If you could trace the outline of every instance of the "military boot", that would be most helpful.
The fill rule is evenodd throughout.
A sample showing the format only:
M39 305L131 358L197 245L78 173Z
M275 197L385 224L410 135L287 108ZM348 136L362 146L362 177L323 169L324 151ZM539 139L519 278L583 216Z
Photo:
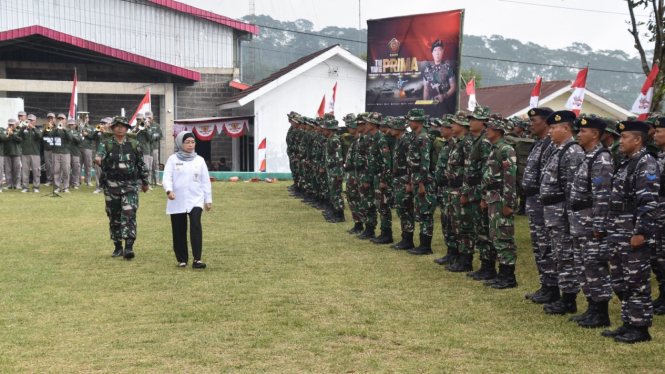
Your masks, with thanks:
M576 313L577 311L576 299L577 293L564 293L562 297L557 301L553 303L544 305L543 310L549 315L563 315L569 313Z
M659 290L659 297L653 300L653 306L655 312L655 309L661 307L659 306L665 305L665 293L664 291L665 285L660 285L658 286Z
M342 209L335 212L335 214L337 219L336 223L343 222L345 222L344 210Z
M651 337L648 331L648 326L636 326L628 324L627 331L620 335L614 336L614 340L622 343L633 344L638 342L651 341Z
M614 330L605 330L601 332L601 336L606 337L612 337L612 338L623 334L629 330L630 325L624 322L621 326Z
M499 272L503 273L503 277L496 276L494 283L490 286L495 289L500 289L515 288L518 286L515 275L515 265L509 265L499 264Z
M578 322L579 322L593 315L595 311L595 303L591 297L587 297L588 307L587 311L582 314L569 317L569 321Z
M464 272L473 271L473 253L463 253L459 255L457 261L453 264L448 265L444 268L451 272Z
M123 250L122 241L118 241L120 242L114 242L115 248L115 249L112 254L111 257L119 257L123 255Z
M539 296L535 296L531 298L531 301L538 304L542 304L553 303L557 301L561 298L560 292L558 286L544 286L544 290L542 292Z
M375 228L374 226L366 225L366 227L364 231L359 235L356 237L359 239L368 240L366 239L371 239L375 237Z
M453 264L457 259L459 255L459 250L455 247L448 247L446 255L440 258L434 260L434 262L440 265Z
M134 239L126 239L125 244L124 254L123 257L128 260L134 258L135 256L133 249Z
M481 267L477 271L473 272L468 272L466 275L473 278L473 280L479 281L482 280L487 280L494 279L497 275L495 265L495 261L489 260L481 260Z
M518 211L517 210L516 215L525 215L526 200L527 199L522 197L524 196L520 196L520 199Z
M391 227L387 229L381 228L381 234L378 238L371 239L371 243L372 242L376 244L390 244L394 242L392 231Z
M420 244L418 247L411 249L407 251L409 254L416 255L428 255L433 254L431 247L432 236L429 236L424 234L420 234Z
M579 320L578 323L580 327L589 328L607 327L611 325L609 316L608 312L608 308L609 300L604 300L600 302L593 302L593 311L591 315L583 320Z
M413 240L414 233L412 232L404 232L403 235L403 241L400 243L390 247L399 250L409 250L415 248L415 246Z
M401 245L404 244L405 233L403 231L401 234L401 238L402 238L399 242L394 244L389 247L392 249L397 249L396 247Z
M525 298L530 300L531 299L535 297L537 297L541 295L545 289L545 285L541 285L541 288L540 288L536 291L532 293L529 293L525 295Z
M362 233L364 229L363 224L362 222L355 222L353 227L351 229L347 230L347 233L352 234L357 234Z

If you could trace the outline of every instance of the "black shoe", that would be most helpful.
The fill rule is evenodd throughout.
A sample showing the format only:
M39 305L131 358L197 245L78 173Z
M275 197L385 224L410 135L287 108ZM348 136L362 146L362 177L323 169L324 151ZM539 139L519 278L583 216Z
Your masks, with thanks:
M632 344L640 342L651 341L651 337L648 331L648 326L638 326L628 325L627 331L620 335L614 336L615 341L623 343Z
M407 251L409 254L416 255L429 255L433 254L431 247L432 236L429 236L424 234L420 234L420 244L418 247L411 249Z
M561 298L560 292L558 286L545 286L543 291L542 291L541 295L532 297L531 301L538 304L544 304L553 303L557 301Z
M112 254L111 257L119 257L123 255L123 250L122 243L121 241L119 242L115 242L114 241L115 249Z
M393 246L390 247L397 250L409 250L415 248L413 241L414 232L404 232L403 235L403 241Z
M434 262L440 265L453 264L457 259L459 255L459 253L456 247L448 247L447 254L444 256L440 258L434 260Z
M661 305L653 308L653 314L658 315L665 315L665 304L663 304Z
M526 294L525 297L527 299L532 299L535 297L541 296L544 290L545 290L545 286L541 285L541 288L536 291L535 292Z
M491 286L492 288L497 289L502 289L515 288L518 286L515 275L515 265L509 265L499 264L499 274L503 273L503 277L497 276L494 283Z
M593 315L595 311L595 303L589 296L587 299L588 305L588 309L582 314L569 317L569 321L575 322L579 322Z
M608 312L608 308L609 300L605 300L600 302L593 302L593 310L591 315L584 319L578 321L579 326L585 328L591 328L608 327L611 325L609 316Z
M479 270L475 272L471 272L467 273L467 276L472 277L474 281L489 280L493 279L497 277L497 272L495 266L495 261L489 260L481 260L481 266Z
M606 337L613 337L621 335L628 331L630 327L630 325L626 323L614 330L604 330L601 334L601 336Z
M352 234L358 234L363 232L364 230L363 223L359 222L356 222L352 228L346 231L347 233Z
M658 286L659 290L659 294L658 298L654 299L653 302L653 308L655 312L655 309L665 305L665 285L660 285Z
M573 293L564 293L562 297L557 301L551 304L544 304L543 308L547 315L563 315L569 313L577 313L576 298L577 294Z
M123 257L128 260L134 258L135 256L133 249L133 247L134 239L126 239L125 244L124 254Z
M454 264L448 265L444 268L451 272L464 272L473 271L473 267L472 263L473 259L473 253L463 253L459 255L457 260Z
M344 210L342 209L335 212L337 220L336 223L345 222L346 222L344 214Z
M361 234L356 237L359 239L366 240L371 239L375 237L375 227L367 225L366 224L365 230Z
M206 264L204 263L200 260L194 260L192 264L192 268L197 269L202 269L206 268Z
M389 247L392 249L397 249L396 247L404 244L405 233L403 231L401 235L402 240L401 240L397 243L394 244Z
M381 228L381 234L379 237L369 240L372 242L376 244L390 244L394 242L392 231L392 229L387 229Z

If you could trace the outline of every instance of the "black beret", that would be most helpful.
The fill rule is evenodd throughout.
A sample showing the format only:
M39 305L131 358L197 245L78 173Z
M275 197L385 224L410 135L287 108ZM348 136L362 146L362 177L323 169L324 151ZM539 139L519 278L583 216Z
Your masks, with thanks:
M655 120L653 126L656 128L665 128L665 117L660 117Z
M437 47L439 47L443 48L443 45L441 41L439 40L435 40L432 45L431 48L431 52L433 52L433 49Z
M576 116L574 112L567 110L561 110L563 111L558 111L550 113L546 120L547 124L550 125L561 123L575 123Z
M542 116L546 117L554 111L550 108L546 107L539 107L537 108L533 108L527 112L529 118L530 118L534 116Z
M581 117L576 123L580 129L585 128L593 128L603 132L607 126L607 124L602 118L598 117Z
M621 121L616 129L620 133L624 131L639 131L648 133L651 126L647 123L643 121L636 121L638 120L628 121Z

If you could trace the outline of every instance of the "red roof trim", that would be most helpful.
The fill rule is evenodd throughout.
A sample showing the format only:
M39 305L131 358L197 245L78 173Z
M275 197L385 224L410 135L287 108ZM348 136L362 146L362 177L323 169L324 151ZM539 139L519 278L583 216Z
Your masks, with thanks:
M231 87L236 88L242 90L244 90L252 86L244 84L243 84L239 82L233 81L231 81L230 84Z
M197 17L205 19L240 30L259 35L259 30L257 26L241 22L234 19L213 13L172 0L146 0L149 2L175 10L181 12L187 13Z
M78 47L110 56L122 60L166 72L170 74L178 76L195 81L200 81L201 77L199 72L194 71L171 65L134 54L79 38L40 26L31 26L23 28L0 32L0 41L16 39L36 35L40 35L50 39L66 43Z

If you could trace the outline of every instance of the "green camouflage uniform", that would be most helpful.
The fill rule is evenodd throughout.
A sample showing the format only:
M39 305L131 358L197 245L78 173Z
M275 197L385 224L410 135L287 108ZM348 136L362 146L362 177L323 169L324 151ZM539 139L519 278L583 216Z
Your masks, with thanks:
M364 135L360 135L358 143L355 165L358 173L359 185L359 213L365 224L371 227L376 227L377 223L376 205L374 200L373 187L374 178L369 172L369 153L372 143L372 135L368 133ZM358 115L365 120L368 113ZM370 188L364 188L364 183L370 183Z
M345 177L347 201L352 214L352 216L354 223L362 223L363 221L359 211L359 190L357 173L354 162L357 155L357 149L359 140L359 136L356 136L348 149L345 162Z
M442 232L446 246L449 248L457 248L456 240L456 236L452 226L452 222L451 218L454 213L452 206L449 200L449 191L448 180L446 176L446 170L451 151L456 140L452 138L445 142L440 151L437 163L437 167L435 173L435 179L437 186L437 196L441 214L441 220Z
M371 145L369 150L368 167L369 174L372 178L371 182L373 190L376 207L380 216L381 229L392 229L392 213L390 209L390 205L392 200L392 191L391 186L392 174L391 155L388 141L382 132L377 130L374 135L368 134L372 137ZM372 122L381 121L380 114L376 113L372 113L369 118ZM380 183L384 183L388 185L385 189L380 189Z
M407 187L411 182L410 169L407 163L407 159L410 145L414 138L413 132L405 132L396 142L392 163L393 168L394 188L394 207L401 223L401 229L403 233L413 233L415 224L414 213L414 193L405 191Z
M414 135L414 138L410 145L407 160L410 170L411 182L413 185L415 196L415 221L420 222L420 234L429 236L433 236L433 213L436 208L437 203L436 198L436 186L430 165L430 156L432 144L426 128L423 128L419 134ZM423 183L425 190L424 196L418 195L419 185Z
M344 161L342 151L342 145L340 139L334 135L327 139L326 156L326 168L327 172L330 201L335 211L340 211L344 209L344 203L342 193L342 180L337 178L343 178L343 173ZM334 128L337 128L337 121L326 120L326 125L330 122L334 122Z

